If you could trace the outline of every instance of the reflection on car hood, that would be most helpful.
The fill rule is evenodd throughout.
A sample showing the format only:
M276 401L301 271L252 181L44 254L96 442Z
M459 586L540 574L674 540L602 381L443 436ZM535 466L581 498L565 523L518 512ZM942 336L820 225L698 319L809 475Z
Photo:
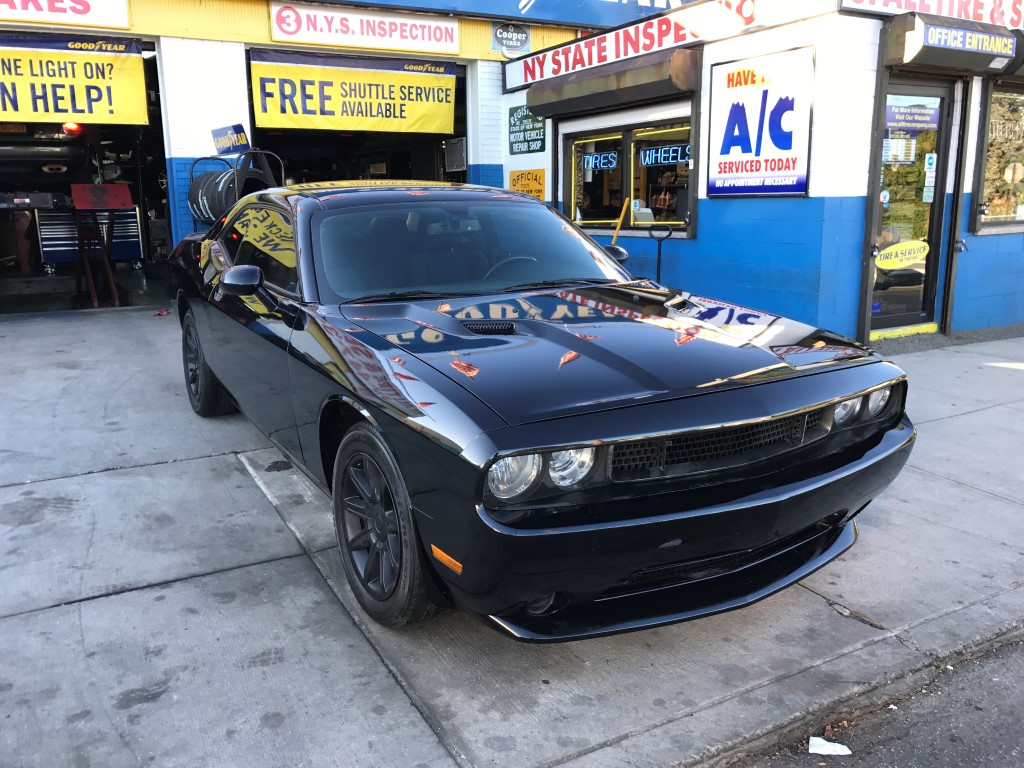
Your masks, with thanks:
M872 356L861 344L804 324L727 303L672 291L643 282L626 286L607 286L479 297L342 307L349 321L376 334L467 388L512 426L538 420L684 396L717 388L742 386Z

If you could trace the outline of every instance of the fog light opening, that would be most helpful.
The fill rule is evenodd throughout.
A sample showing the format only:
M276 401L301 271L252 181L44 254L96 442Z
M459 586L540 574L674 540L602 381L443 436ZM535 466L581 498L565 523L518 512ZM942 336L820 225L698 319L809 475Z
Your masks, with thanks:
M868 507L871 502L869 501L854 511L845 515L842 521L843 525L844 524L850 521L858 515L865 509Z
M565 595L556 592L542 596L530 601L526 604L526 611L532 616L542 616L554 612L564 606L567 601Z

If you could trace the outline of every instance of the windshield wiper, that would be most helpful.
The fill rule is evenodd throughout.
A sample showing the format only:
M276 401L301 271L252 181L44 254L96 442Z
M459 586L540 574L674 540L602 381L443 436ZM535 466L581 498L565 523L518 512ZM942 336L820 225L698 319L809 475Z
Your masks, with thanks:
M411 300L454 298L481 295L477 292L468 292L408 290L406 291L395 291L364 295L343 301L342 304L353 304Z
M509 292L521 290L526 290L549 287L557 287L582 284L587 285L596 285L605 286L618 284L620 282L615 280L606 278L558 278L554 279L531 281L525 282L512 285L502 288L500 292Z

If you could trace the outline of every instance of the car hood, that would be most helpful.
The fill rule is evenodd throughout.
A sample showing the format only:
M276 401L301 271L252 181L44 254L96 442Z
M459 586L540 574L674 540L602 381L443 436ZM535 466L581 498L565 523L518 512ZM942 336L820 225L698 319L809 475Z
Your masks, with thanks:
M873 357L866 346L808 325L736 305L658 287L648 282L623 286L605 286L480 297L341 307L348 321L383 338L405 354L412 355L473 393L510 425L685 396L715 389L747 385Z

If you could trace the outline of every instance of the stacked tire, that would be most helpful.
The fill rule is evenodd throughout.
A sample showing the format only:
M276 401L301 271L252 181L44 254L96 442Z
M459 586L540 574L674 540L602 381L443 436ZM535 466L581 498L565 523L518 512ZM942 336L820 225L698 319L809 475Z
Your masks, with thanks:
M205 224L211 225L227 212L241 197L276 185L276 181L265 158L261 156L247 158L239 157L235 169L204 172L195 177L188 190L188 204L192 217Z

